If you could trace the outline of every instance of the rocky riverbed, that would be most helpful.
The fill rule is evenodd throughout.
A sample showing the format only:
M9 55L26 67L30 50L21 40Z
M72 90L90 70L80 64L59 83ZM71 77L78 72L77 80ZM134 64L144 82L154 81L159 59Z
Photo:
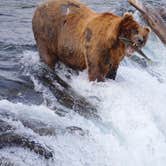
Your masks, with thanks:
M165 120L166 116L166 49L153 32L146 46L143 51L152 59L153 63L148 63L138 55L124 59L119 70L116 81L108 80L102 83L92 82L88 82L87 71L79 72L74 71L61 64L56 65L55 72L50 71L45 65L40 62L31 28L31 19L36 5L42 1L38 0L1 0L0 3L0 165L5 166L31 166L35 165L48 166L65 166L69 165L74 166L141 166L166 166L166 124ZM89 6L98 12L107 11L111 11L120 15L127 11L132 11L136 19L145 24L138 12L128 4L126 0L82 0ZM150 4L157 8L166 6L165 1L150 1L146 0L145 3Z

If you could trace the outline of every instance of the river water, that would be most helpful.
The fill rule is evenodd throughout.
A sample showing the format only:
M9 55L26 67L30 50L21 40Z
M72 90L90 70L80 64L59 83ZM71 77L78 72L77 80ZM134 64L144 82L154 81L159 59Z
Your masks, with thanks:
M77 93L85 97L98 108L98 113L102 120L102 125L89 119L87 119L71 111L65 116L61 117L54 113L53 109L47 106L48 100L51 100L56 105L56 101L48 90L38 83L30 72L35 65L40 63L31 28L31 20L36 5L42 1L39 0L0 0L0 112L6 110L18 117L22 117L29 120L33 119L51 126L59 126L62 128L69 126L76 126L82 128L86 134L59 134L48 136L39 136L30 129L25 128L20 121L14 121L10 118L6 120L16 127L18 131L33 135L42 143L51 147L55 154L53 160L47 160L26 149L15 147L11 147L0 149L0 157L8 158L16 166L42 165L59 166L129 166L166 166L166 101L166 48L155 35L152 33L146 46L143 51L152 59L153 63L148 63L141 59L132 59L126 58L122 63L119 69L116 81L108 80L103 83L89 82L87 76L86 70L78 74L72 74L68 82ZM85 3L97 11L111 11L120 14L128 10L134 10L126 1L122 0L84 0ZM147 1L146 2L158 7L166 5L164 1ZM61 78L66 79L65 74L65 70L62 64L62 69L56 69ZM138 12L134 12L134 16L142 22Z

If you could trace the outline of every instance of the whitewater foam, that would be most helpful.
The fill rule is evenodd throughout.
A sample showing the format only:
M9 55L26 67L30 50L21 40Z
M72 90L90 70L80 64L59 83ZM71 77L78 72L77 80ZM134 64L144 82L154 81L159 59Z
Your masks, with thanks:
M144 51L155 63L153 64L149 64L144 69L131 60L126 58L119 68L116 81L110 80L101 83L93 82L89 82L87 71L79 72L79 75L70 75L70 79L66 78L65 74L66 72L59 71L59 75L69 83L76 92L82 95L95 105L97 106L99 115L102 119L102 123L100 122L85 119L77 114L72 112L63 117L56 115L53 110L48 108L45 104L38 106L33 105L31 106L19 103L12 103L6 100L0 100L0 110L6 109L16 115L16 117L22 117L28 119L34 119L53 126L58 126L62 128L70 126L76 126L88 131L89 134L83 136L70 134L51 136L44 136L42 137L36 134L32 130L28 130L18 122L14 122L20 132L23 131L36 136L42 142L49 145L54 150L55 156L53 161L46 163L39 156L35 157L29 151L18 148L12 149L4 149L0 151L0 155L6 157L10 155L12 160L16 160L20 165L25 159L29 165L33 165L37 164L41 165L76 166L122 166L166 166L166 120L166 104L165 100L166 96L166 48L153 33L150 38ZM37 52L27 51L23 53L25 57L21 59L26 72L28 73L30 67L39 62L38 56ZM43 90L35 79L33 79L37 91ZM52 97L45 88L43 92L46 98ZM18 151L18 155L17 155L10 151Z

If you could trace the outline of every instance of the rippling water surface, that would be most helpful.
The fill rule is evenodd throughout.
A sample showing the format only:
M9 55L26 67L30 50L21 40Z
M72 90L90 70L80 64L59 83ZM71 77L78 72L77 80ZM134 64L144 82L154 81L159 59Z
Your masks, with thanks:
M136 59L125 59L120 67L116 81L108 80L103 83L92 83L88 81L87 75L87 71L80 72L79 75L75 74L71 75L68 81L75 91L85 97L98 108L98 113L102 120L102 124L98 122L83 117L77 114L72 112L62 117L54 113L53 109L45 104L51 101L56 105L57 103L52 94L35 80L31 71L36 65L40 64L39 59L31 29L31 20L36 5L42 1L37 0L1 0L0 3L0 112L7 111L14 114L17 118L21 117L30 120L35 120L62 129L68 126L76 126L82 129L87 134L64 134L60 133L52 136L40 136L31 130L24 127L20 121L14 121L10 118L6 120L17 128L18 132L23 132L38 138L39 142L49 146L53 149L55 155L53 160L48 161L26 149L16 147L0 149L0 157L8 158L15 165L19 166L40 164L41 165L74 166L166 166L166 101L166 48L152 32L146 47L144 49L147 55L152 58L153 63L147 63L140 58ZM112 11L120 15L124 12L130 10L134 10L125 0L84 0L89 6L98 11ZM63 65L61 69L56 69L59 76L66 80L66 71ZM158 7L166 5L164 1L147 1L146 2ZM136 19L140 20L138 12L134 12Z

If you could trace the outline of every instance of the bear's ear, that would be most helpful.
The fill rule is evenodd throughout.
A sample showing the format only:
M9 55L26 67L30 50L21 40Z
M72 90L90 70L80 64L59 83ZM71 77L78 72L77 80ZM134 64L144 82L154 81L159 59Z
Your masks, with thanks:
M122 26L126 28L128 27L126 26L128 26L133 22L134 18L132 13L127 12L125 13L124 14L122 18L121 25Z
M151 32L151 28L147 26L144 26L144 28L149 34Z
M124 12L123 19L124 20L133 20L134 18L132 13L128 12L126 12L125 14Z
M125 15L122 16L122 19L120 25L120 32L123 33L127 33L124 31L131 29L131 27L133 24L133 22L134 18L132 13L127 12L123 14Z

